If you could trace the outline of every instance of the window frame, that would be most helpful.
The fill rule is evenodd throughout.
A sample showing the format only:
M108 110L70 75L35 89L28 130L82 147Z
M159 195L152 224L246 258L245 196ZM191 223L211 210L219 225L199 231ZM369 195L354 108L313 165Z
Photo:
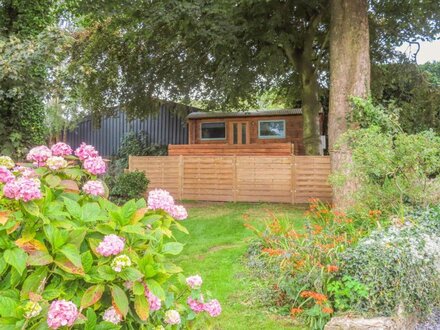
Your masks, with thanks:
M277 119L275 120L259 120L258 123L258 138L261 139L285 139L286 137L286 120L284 119ZM283 122L283 135L281 136L261 136L261 123L265 123L268 122Z
M200 122L200 140L203 141L221 141L226 140L227 136L227 128L226 121L208 121L206 122ZM203 124L211 124L213 123L223 123L225 128L225 133L223 138L203 138L203 130L202 128Z

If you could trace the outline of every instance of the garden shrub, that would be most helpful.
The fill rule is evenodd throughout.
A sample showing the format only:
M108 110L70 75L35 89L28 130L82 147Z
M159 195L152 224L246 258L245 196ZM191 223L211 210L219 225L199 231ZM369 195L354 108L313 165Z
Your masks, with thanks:
M343 136L342 141L348 143L352 152L352 163L346 164L347 168L339 174L334 174L331 179L334 189L344 185L345 180L349 180L357 183L357 191L354 196L357 206L366 209L379 209L390 214L398 214L403 215L406 208L424 207L440 203L440 137L432 131L427 131L416 134L407 134L398 127L395 117L384 113L382 108L374 106L370 102L357 100L353 118L360 123L361 128L356 130L350 130Z
M115 156L117 160L119 167L124 169L128 168L128 159L130 155L135 156L163 156L167 155L167 145L159 145L151 143L147 133L143 132L129 132L122 140L121 144Z
M266 258L266 263L258 263L263 265L273 273L279 276L276 280L276 286L283 298L284 309L288 308L292 316L298 319L313 329L322 329L333 313L335 308L339 308L344 300L355 301L359 300L364 296L367 289L355 279L351 281L340 281L338 275L340 267L340 254L365 236L375 228L384 226L384 222L380 211L373 210L365 215L349 215L330 209L327 205L313 200L306 215L306 222L303 229L296 229L291 224L275 219L269 223L263 231L258 230L250 226L257 234L261 248L261 252ZM357 287L353 290L343 293L348 286ZM340 304L335 306L335 296ZM336 281L341 282L337 287Z
M128 172L119 174L115 179L114 183L110 191L110 198L114 203L118 204L124 203L131 199L138 199L143 197L147 189L149 182L144 173L140 171L135 171L133 172Z
M115 186L123 186L125 185L120 183L119 177L124 174L124 170L128 168L128 160L130 155L135 156L162 156L167 155L167 146L151 144L149 140L148 135L144 132L129 132L122 140L119 148L115 156L110 163L107 173L104 178L104 180L110 190L110 199L117 203L122 202L126 199L120 196L126 193L120 194L120 188ZM142 192L143 194L146 190L145 188ZM136 194L137 198L141 196ZM143 178L141 182L145 182ZM136 186L140 188L140 185Z
M409 216L404 224L392 226L385 230L378 230L360 241L358 245L344 252L341 257L341 273L346 276L350 276L368 287L368 295L356 304L351 304L350 309L369 314L389 316L397 313L399 308L408 313L415 313L423 316L430 312L440 301L440 220L440 207Z
M183 206L175 205L172 197L162 189L150 192L147 205L146 199L131 200L119 207L106 199L106 187L98 177L106 171L106 165L93 147L83 144L73 153L72 149L64 143L58 143L50 149L44 146L36 147L30 151L27 158L34 165L16 166L9 157L0 157L0 329L6 329L109 329L177 329L190 327L194 317L219 316L221 309L218 301L201 292L202 278L196 275L185 278L180 267L172 262L169 257L177 255L182 251L184 245L174 240L173 229L188 233L178 220L184 220L187 215Z

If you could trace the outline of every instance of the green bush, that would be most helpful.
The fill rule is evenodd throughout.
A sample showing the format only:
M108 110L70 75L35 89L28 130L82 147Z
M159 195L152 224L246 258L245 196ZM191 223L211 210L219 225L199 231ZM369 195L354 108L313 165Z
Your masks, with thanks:
M440 302L440 260L438 256L440 251L440 207L407 217L404 224L393 226L385 230L379 230L360 241L356 247L349 249L342 255L341 270L341 276L350 276L364 285L368 288L368 295L357 303L352 305L350 309L363 313L388 316L395 314L399 309L403 308L405 312L425 315Z
M152 144L149 139L148 134L144 132L129 132L123 139L116 155L117 164L119 168L126 169L128 166L128 159L130 155L135 156L162 156L167 155L167 145L162 145Z
M139 183L135 182L133 189L129 189L129 185L122 182L119 178L120 176L124 177L124 170L128 168L128 159L130 155L135 156L162 156L167 155L167 146L150 144L148 136L145 132L134 133L136 132L130 132L123 138L120 146L114 158L108 168L107 173L103 179L109 188L110 192L110 199L116 203L123 202L131 198L124 197L132 194L137 198L141 197L146 190L148 183L148 179L145 184L146 178L138 174ZM126 179L132 180L129 175ZM130 193L127 194L128 190Z
M140 171L133 172L128 172L120 174L116 177L113 185L110 191L110 199L114 202L118 204L124 203L132 199L138 199L143 197L147 189L149 181L146 177L144 173Z
M28 156L36 165L26 164L26 167L16 167L11 159L3 156L2 161L8 168L2 166L0 173L0 329L54 329L115 330L152 329L192 329L195 318L219 315L221 311L218 301L210 299L209 292L201 292L202 279L198 276L185 278L180 267L172 262L185 246L175 240L174 231L189 232L171 214L176 207L182 212L182 206L174 205L172 198L166 191L158 190L152 193L148 202L144 199L133 199L121 206L115 205L106 198L106 189L96 175L102 160L87 153L93 146L82 147L81 156L75 157L67 150L63 158L50 156L54 150L41 146L31 150ZM138 178L130 183L140 181L138 173L130 173L129 178Z
M403 210L408 207L412 208L423 207L440 203L440 137L430 130L416 134L407 134L398 127L395 116L387 115L381 107L373 106L369 101L355 103L354 118L360 125L361 129L351 130L346 133L341 141L348 144L352 152L352 163L347 163L345 169L339 173L333 174L331 180L334 187L344 186L346 179L357 183L358 188L354 197L357 206L369 209L378 209L391 214L403 214Z

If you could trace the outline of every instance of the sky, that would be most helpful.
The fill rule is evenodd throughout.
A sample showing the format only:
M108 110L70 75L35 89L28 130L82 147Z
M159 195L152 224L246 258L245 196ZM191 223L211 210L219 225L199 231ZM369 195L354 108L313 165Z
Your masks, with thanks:
M436 61L440 61L440 39L435 41L427 42L420 42L420 50L417 56L417 63L422 64L428 62ZM410 46L407 42L400 47L398 49L408 55L413 54L417 49L417 45Z

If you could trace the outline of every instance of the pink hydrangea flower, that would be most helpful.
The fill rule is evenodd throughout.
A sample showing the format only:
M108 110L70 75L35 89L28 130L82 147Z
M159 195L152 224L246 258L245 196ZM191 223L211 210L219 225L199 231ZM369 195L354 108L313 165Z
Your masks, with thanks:
M0 166L0 183L7 183L11 182L15 180L15 176L13 175L11 171L10 171L4 166Z
M106 165L102 157L98 156L99 157L90 158L86 158L88 159L84 160L83 166L85 170L86 170L90 173L95 175L104 174L106 171Z
M42 196L40 189L40 184L39 180L35 179L29 179L22 177L14 181L9 182L3 187L4 195L8 198L18 200L23 200L25 203L31 200L40 199Z
M203 300L203 296L201 296L200 299L194 299L188 296L187 303L191 310L195 312L196 313L200 313L204 311L205 310L205 306Z
M87 144L83 142L75 151L75 155L82 161L83 161L89 158L93 158L98 157L99 154L92 145L87 145Z
M150 310L151 311L156 311L160 309L161 307L161 300L156 296L145 286L145 295L147 298L149 304Z
M23 177L30 179L30 178L34 178L38 176L34 169L33 169L29 167L20 166L16 166L13 170L14 172L18 172Z
M52 170L59 170L59 169L67 167L68 163L67 162L63 157L59 156L50 156L46 161L46 166L50 168Z
M90 180L85 183L82 189L85 193L90 195L97 196L104 196L105 194L105 189L103 183L100 181L96 181Z
M169 213L173 210L174 210L174 200L170 193L164 190L160 189L155 189L151 191L150 190L148 197L148 207L153 210L160 209L161 209Z
M185 220L188 216L188 214L184 206L180 205L175 205L172 209L170 213L170 214L174 219L179 220Z
M214 299L204 304L204 310L212 317L216 317L220 315L222 311L221 306L218 300L216 299Z
M108 235L106 235L102 241L101 241L96 249L96 252L103 256L107 257L113 255L117 255L121 252L123 251L125 244L124 239L116 235L112 234Z
M181 320L180 315L177 310L168 310L165 314L165 320L164 318L165 323L172 325L180 324Z
M52 156L52 152L51 151L48 147L44 146L37 146L39 147L32 148L29 152L26 158L27 160L32 161L34 165L39 166L44 166L47 159Z
M72 326L79 315L77 307L73 302L64 300L56 300L51 303L48 313L47 318L47 322L48 326L52 329L57 329L64 326Z
M199 289L201 286L203 282L202 277L198 275L193 275L195 276L191 276L187 278L186 277L186 282L188 286L192 289Z
M120 323L122 319L118 312L117 312L113 306L109 308L104 312L103 319L105 321L110 322L114 324L116 324Z
M71 155L73 151L71 147L65 143L61 142L58 142L51 147L52 154L55 156L66 156Z

